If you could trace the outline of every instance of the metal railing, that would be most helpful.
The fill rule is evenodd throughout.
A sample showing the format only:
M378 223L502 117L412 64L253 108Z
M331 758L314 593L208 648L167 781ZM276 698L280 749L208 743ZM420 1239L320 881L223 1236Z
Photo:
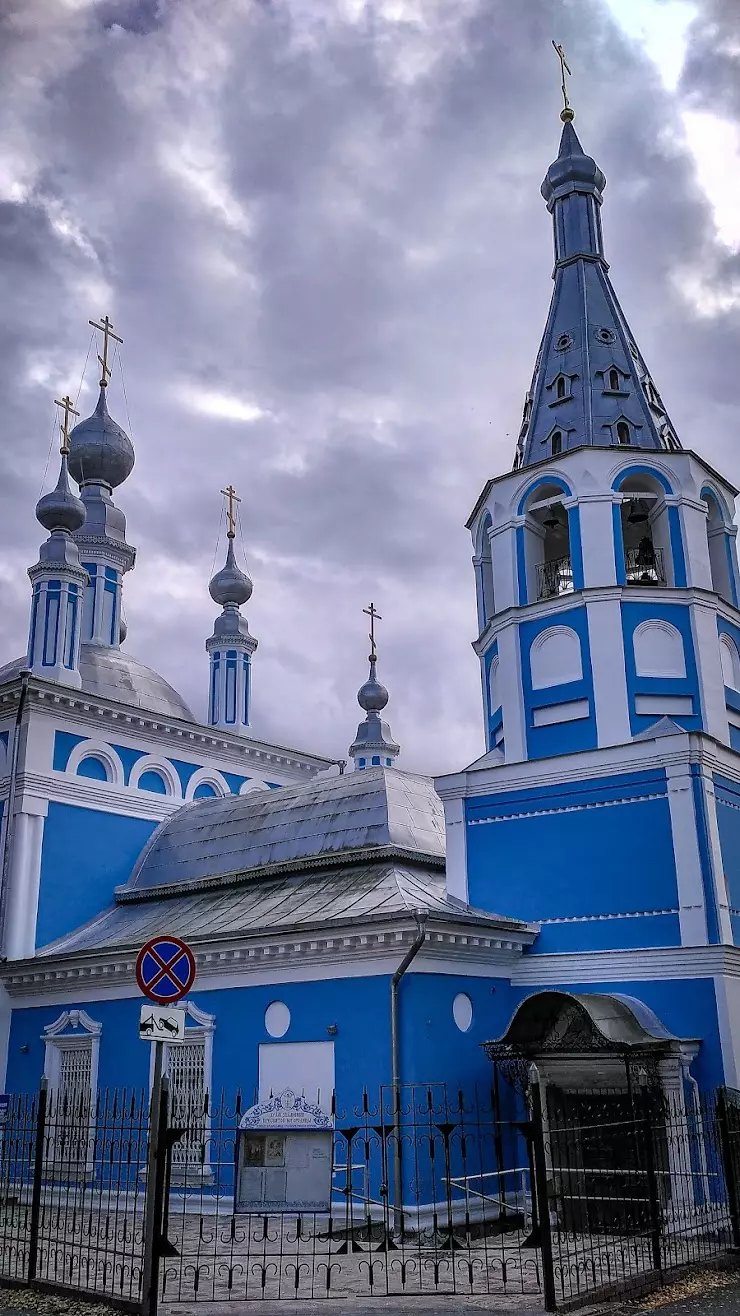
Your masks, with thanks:
M573 591L573 575L570 555L537 564L537 599L543 599L553 597Z
M625 548L625 569L626 583L631 584L662 585L667 583L664 565L663 550L654 546L651 541L647 538L635 548Z

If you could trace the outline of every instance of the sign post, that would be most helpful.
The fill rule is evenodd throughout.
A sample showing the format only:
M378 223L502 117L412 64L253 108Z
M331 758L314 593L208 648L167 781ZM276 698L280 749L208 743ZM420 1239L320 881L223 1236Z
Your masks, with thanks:
M197 964L189 947L177 937L163 935L150 940L140 950L136 964L136 979L141 992L153 1005L142 1005L139 1024L139 1037L154 1042L154 1061L150 1109L145 1210L142 1298L145 1316L156 1316L159 1278L159 1259L166 1244L162 1236L164 1175L161 1152L166 1149L167 1123L168 1082L163 1073L164 1043L177 1044L184 1040L186 1011L170 1008L187 995L195 979Z

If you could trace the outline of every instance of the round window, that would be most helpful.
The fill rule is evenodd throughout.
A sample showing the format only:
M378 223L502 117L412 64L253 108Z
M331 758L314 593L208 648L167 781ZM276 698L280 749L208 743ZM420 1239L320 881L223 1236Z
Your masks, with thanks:
M264 1020L266 1032L273 1038L279 1038L284 1036L290 1027L291 1015L289 1008L283 1002L274 1001L267 1007Z
M453 1001L452 1011L455 1024L461 1032L466 1032L470 1029L473 1019L473 1006L471 998L465 993L459 993L455 997Z

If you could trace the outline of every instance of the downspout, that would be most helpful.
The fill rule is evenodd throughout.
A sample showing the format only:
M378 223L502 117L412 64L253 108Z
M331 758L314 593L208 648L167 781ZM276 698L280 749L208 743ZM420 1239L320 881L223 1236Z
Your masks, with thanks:
M404 1220L402 1201L402 1165L400 1131L400 1066L398 1016L398 989L400 981L424 944L426 933L425 927L428 915L424 912L416 912L415 916L417 931L414 940L392 976L390 990L391 1060L392 1074L393 1125L395 1139L393 1171L394 1175L393 1195L394 1213L394 1233L397 1238L403 1236Z
M13 734L8 794L3 834L2 861L0 872L0 959L5 959L5 928L7 908L7 893L8 873L12 839L21 730L27 699L30 670L24 669L21 673L21 689L17 708Z

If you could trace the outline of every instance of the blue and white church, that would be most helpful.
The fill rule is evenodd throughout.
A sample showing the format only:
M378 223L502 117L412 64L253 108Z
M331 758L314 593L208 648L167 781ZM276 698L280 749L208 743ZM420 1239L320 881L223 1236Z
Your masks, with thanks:
M242 612L253 585L235 553L231 487L227 560L209 586L220 612L206 645L210 668L201 722L172 687L124 648L123 579L136 561L115 496L135 466L131 440L108 412L106 353L96 411L69 432L66 405L59 480L35 513L48 535L32 568L28 652L0 670L2 845L2 1063L7 1091L35 1091L43 1074L58 1093L149 1083L149 1050L136 1034L141 1000L133 972L139 947L157 932L183 937L194 949L198 972L187 1006L187 1039L167 1056L175 1103L222 1088L266 1096L287 1086L325 1104L333 1090L344 1106L383 1084L448 1083L455 1091L490 1080L491 1062L537 1063L543 1081L581 1088L624 1085L635 1065L677 1091L740 1083L740 618L732 486L699 456L683 448L612 288L600 227L605 175L582 148L566 107L559 151L541 188L555 231L554 295L524 409L514 468L488 481L471 515L486 750L472 765L435 780L405 772L391 729L372 630L369 678L357 695L364 716L349 750L351 771L321 755L265 743L252 733L252 672L257 644Z

